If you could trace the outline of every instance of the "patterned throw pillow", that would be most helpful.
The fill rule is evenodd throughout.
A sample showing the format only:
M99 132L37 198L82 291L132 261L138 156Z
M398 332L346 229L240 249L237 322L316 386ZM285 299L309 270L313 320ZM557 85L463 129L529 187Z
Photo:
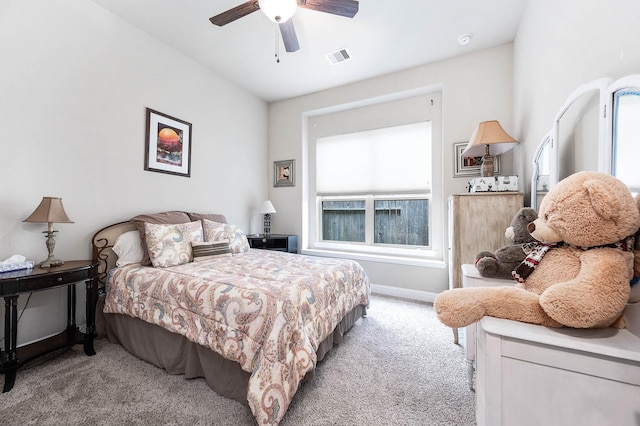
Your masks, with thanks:
M169 267L191 262L192 258L192 249L191 242L196 241L203 241L203 233L202 224L199 220L195 222L178 224L161 224L145 223L145 236L151 262L154 267Z
M215 222L207 219L203 219L204 227L204 240L208 242L213 241L228 240L232 254L245 253L251 249L246 236L242 230L234 225Z
M193 257L193 261L196 262L207 260L216 257L232 256L228 239L223 241L207 242L192 242Z
M146 266L151 265L150 257L148 251L148 244L146 243L145 224L147 223L162 224L178 224L196 221L196 219L192 220L189 217L185 212L177 211L167 211L151 214L144 214L136 216L129 220L134 223L140 234L141 242L142 240L143 254L142 265Z

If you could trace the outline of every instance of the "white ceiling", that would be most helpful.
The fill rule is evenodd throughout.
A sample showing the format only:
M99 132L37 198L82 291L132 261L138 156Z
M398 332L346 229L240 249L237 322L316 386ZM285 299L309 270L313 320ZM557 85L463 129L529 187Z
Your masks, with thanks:
M513 41L527 0L360 0L358 13L351 19L306 9L298 8L293 20L301 49L293 53L285 52L277 27L259 10L222 27L211 24L207 19L240 4L246 0L92 0L98 4L243 88L268 102L294 97L378 76ZM354 58L331 66L324 54L346 47ZM462 46L457 43L458 37L465 33L473 34L470 45ZM275 61L276 37L280 47L280 63Z

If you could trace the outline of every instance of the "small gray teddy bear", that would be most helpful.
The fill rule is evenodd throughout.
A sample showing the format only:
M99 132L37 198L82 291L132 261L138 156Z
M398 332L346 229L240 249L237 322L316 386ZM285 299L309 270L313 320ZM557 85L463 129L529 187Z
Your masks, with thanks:
M476 255L476 260L475 264L479 272L482 276L491 278L512 279L512 272L526 257L524 246L528 243L536 241L529 233L527 229L528 224L534 221L538 216L536 211L528 206L519 210L512 220L511 225L505 232L506 237L513 243L500 248L493 253L484 251Z

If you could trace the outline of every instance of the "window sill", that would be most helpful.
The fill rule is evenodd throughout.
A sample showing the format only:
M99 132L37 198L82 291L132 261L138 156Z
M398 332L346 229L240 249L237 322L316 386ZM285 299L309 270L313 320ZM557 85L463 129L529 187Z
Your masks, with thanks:
M440 269L447 269L447 264L442 260L432 258L391 255L364 253L359 253L351 251L345 251L321 249L302 249L301 254L323 257L341 258L359 261L365 261L387 263L400 265L415 266Z

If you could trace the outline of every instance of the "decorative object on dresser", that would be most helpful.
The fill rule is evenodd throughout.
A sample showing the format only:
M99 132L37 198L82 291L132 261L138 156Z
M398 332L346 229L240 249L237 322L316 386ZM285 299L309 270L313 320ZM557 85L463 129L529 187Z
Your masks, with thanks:
M468 183L469 192L517 192L519 189L518 176L512 175L514 176L503 176L481 177L472 178Z
M473 157L482 156L481 176L486 177L490 177L494 176L494 158L490 151L490 145L495 145L493 149L493 154L496 155L505 153L517 145L518 141L509 135L505 131L497 120L492 120L479 123L472 135L467 145L462 154L468 156Z
M263 231L265 236L269 236L271 233L271 214L276 213L276 210L270 200L265 200L260 209L260 213L264 214L264 221L263 226L264 224Z
M292 253L297 253L297 235L269 234L271 235L252 235L247 237L251 248L269 250L282 251Z
M95 313L94 309L97 295L97 262L87 261L68 261L63 265L44 268L39 267L8 272L0 274L0 297L4 297L5 305L4 350L0 357L0 372L5 374L3 393L10 391L15 383L16 371L26 363L40 356L59 349L83 343L85 355L95 355L93 344L95 332ZM18 317L17 313L18 297L24 294L55 288L67 285L67 325L66 329L54 336L30 344L17 347L17 335ZM75 284L82 281L86 282L86 329L84 333L80 332L76 323L76 299Z
M191 134L192 124L187 122L151 109L146 108L145 160L144 170L190 177L191 153Z
M504 235L504 230L510 226L511 221L515 215L523 206L523 193L511 192L486 192L478 193L453 194L448 199L449 253L449 288L462 288L461 264L474 264L476 254L483 250L494 251L509 242ZM453 329L454 342L458 343L457 329Z
M47 234L46 244L48 252L48 258L44 261L38 264L38 266L44 268L61 265L65 262L54 257L55 237L56 230L53 229L53 223L74 223L68 217L62 204L61 198L57 197L44 197L36 209L24 222L48 223L48 230L42 232Z

